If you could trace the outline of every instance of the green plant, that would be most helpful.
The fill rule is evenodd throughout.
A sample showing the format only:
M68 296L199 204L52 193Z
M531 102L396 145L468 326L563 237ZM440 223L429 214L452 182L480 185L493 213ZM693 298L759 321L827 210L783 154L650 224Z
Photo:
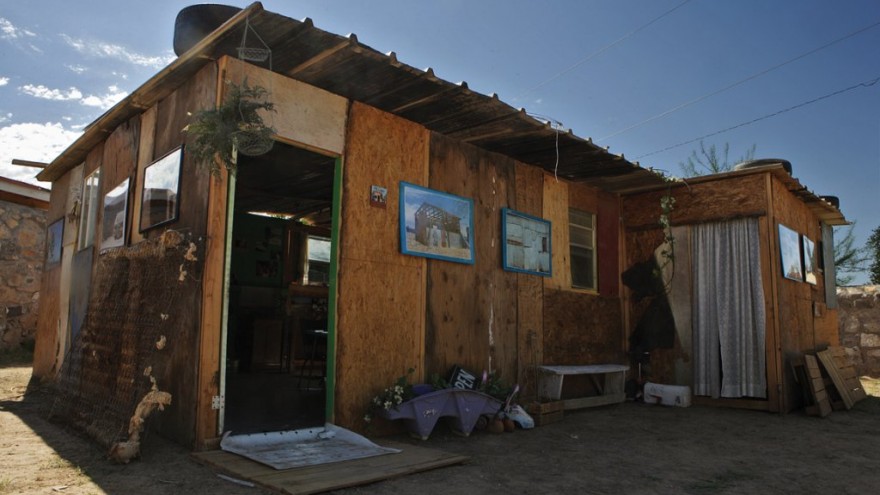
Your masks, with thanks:
M503 382L499 374L501 373L493 372L485 375L484 379L479 386L478 390L484 393L502 401L506 400L513 388Z
M412 384L409 383L409 376L416 370L409 368L406 374L398 377L393 385L384 389L384 390L372 398L368 406L368 411L363 418L367 423L371 422L374 416L382 411L388 411L395 408L404 402L414 397Z
M220 170L215 160L219 160L228 171L234 174L236 169L236 152L248 155L260 155L269 151L273 143L272 137L277 131L264 123L260 111L275 112L274 104L268 100L268 91L260 86L249 86L246 79L239 85L226 81L229 91L221 104L217 108L198 111L193 117L192 122L183 130L193 137L187 151L201 164L207 163L212 174L217 175Z

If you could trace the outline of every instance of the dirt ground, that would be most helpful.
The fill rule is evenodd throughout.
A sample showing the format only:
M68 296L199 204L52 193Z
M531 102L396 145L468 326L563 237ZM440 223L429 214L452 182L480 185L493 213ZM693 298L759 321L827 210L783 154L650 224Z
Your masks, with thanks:
M366 494L516 493L521 494L590 493L603 494L702 494L745 493L856 494L875 493L880 485L880 380L863 380L871 396L849 411L836 411L823 420L797 412L783 416L760 412L696 407L671 408L633 403L572 412L563 421L527 431L499 434L477 432L467 439L454 435L440 425L425 443L400 436L394 439L470 456L468 463L336 492L341 495ZM125 466L108 462L104 451L88 440L45 419L52 402L46 391L27 387L31 372L28 366L0 366L0 494L178 494L254 494L270 493L224 480L212 470L194 462L185 449L151 434L145 438L141 459Z

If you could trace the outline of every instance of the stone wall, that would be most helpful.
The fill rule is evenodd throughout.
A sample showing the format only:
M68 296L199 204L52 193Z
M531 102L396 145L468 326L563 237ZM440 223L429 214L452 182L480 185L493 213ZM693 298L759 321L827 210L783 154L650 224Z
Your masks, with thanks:
M869 376L880 379L880 285L867 285L858 287L838 287L837 294L839 305L840 341L842 346L846 347L847 353L853 360L861 376Z
M35 337L41 276L44 262L46 227L46 211L0 200L0 350L15 348L23 344L31 348Z

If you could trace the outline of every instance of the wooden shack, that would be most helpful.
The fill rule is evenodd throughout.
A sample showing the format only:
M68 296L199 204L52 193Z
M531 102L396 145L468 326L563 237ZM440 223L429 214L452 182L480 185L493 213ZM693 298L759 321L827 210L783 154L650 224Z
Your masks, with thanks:
M57 383L70 408L69 417L105 443L117 440L139 400L153 385L173 395L172 405L151 419L153 429L195 449L215 447L222 432L254 432L319 425L326 421L360 430L369 399L411 368L413 383L444 375L454 366L496 372L505 382L522 384L525 398L534 395L536 364L628 363L627 335L637 312L619 283L626 266L656 248L656 189L665 183L659 176L592 143L460 84L447 82L360 43L354 35L341 37L264 9L256 3L234 14L98 120L38 177L53 183L48 222L65 219L62 260L43 274L45 302L40 315L34 373ZM236 174L213 175L186 150L192 139L184 130L195 113L225 101L230 85L246 82L266 89L277 111L263 115L275 131L273 149L259 156L238 155ZM473 253L469 264L405 252L400 192L404 182L469 201L471 224L463 231L458 213L445 214L445 229ZM550 277L504 269L501 212L505 208L552 222ZM252 29L271 51L271 63L240 60L243 30ZM796 197L797 228L816 237L819 225ZM769 173L753 176L786 199L790 180ZM791 316L812 320L813 309L790 293L778 295L792 298ZM775 227L776 202L748 211L763 216L767 233ZM773 252L768 250L766 278L772 280ZM815 290L798 285L801 299Z
M815 196L793 177L789 163L766 160L731 172L688 179L655 190L623 195L621 205L627 268L647 262L664 273L661 279L674 320L665 345L637 346L636 323L649 311L651 296L638 301L628 290L627 316L630 320L630 350L644 355L643 381L693 387L697 403L786 412L803 405L790 360L839 344L832 227L846 223L833 199ZM745 292L755 296L752 304L713 285L715 274L747 266L751 255L754 269L734 275L749 278ZM669 216L670 229L664 231L657 222L663 197L674 197L674 206ZM717 389L700 385L700 376L709 374ZM733 239L735 229L745 229L738 245ZM674 248L664 243L667 232L672 235ZM752 370L727 369L725 360L734 368L751 366ZM699 340L715 339L702 348ZM724 343L726 331L730 330L730 343ZM707 327L701 335L699 319ZM665 339L647 339L657 345ZM707 313L699 316L702 307Z

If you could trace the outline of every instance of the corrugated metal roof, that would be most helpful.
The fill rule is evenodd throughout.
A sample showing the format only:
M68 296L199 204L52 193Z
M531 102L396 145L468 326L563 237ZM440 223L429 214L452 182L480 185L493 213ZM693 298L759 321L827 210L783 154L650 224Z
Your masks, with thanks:
M394 53L383 54L361 43L355 35L341 36L317 29L309 18L300 21L264 10L257 1L234 16L97 120L74 144L38 175L39 180L55 180L84 159L86 153L101 141L121 123L164 98L207 63L226 55L236 56L247 23L272 50L272 70L347 98L364 103L423 125L429 129L546 170L568 180L587 184L613 193L628 193L665 184L658 175L570 132L561 132L549 124L503 102L495 95L484 95L470 90L466 83L452 83L436 77L431 69L421 70L400 62ZM801 196L805 202L818 204L824 213L826 203L808 191ZM829 205L834 210L825 216L843 219L838 209Z

